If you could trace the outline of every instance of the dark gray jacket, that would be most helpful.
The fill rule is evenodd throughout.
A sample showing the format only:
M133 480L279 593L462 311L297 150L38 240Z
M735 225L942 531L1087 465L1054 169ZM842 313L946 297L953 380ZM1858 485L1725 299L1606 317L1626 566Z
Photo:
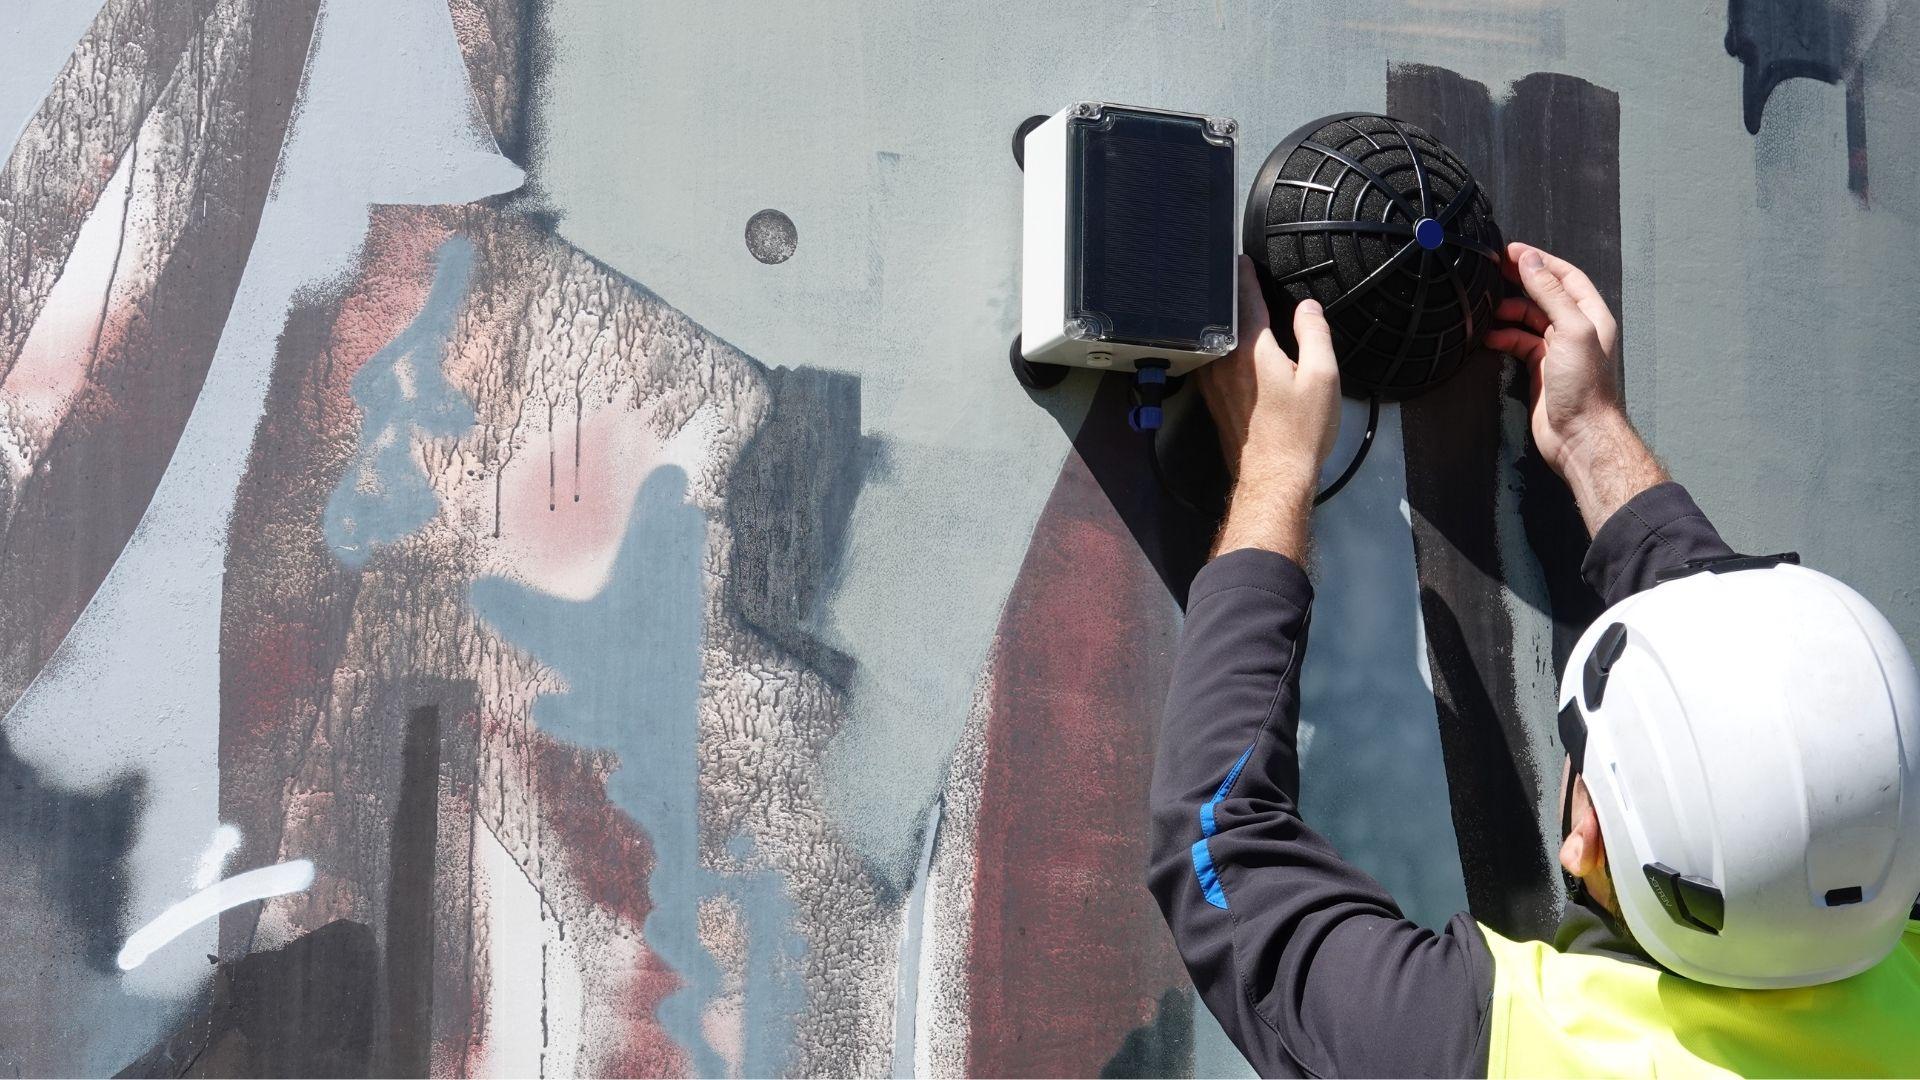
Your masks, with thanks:
M1297 731L1300 671L1314 592L1303 569L1285 556L1257 549L1225 553L1202 569L1191 586L1184 634L1161 732L1152 791L1152 849L1149 882L1202 999L1262 1075L1336 1076L1486 1075L1493 961L1476 922L1463 912L1437 934L1409 921L1378 882L1347 862L1299 817ZM1609 604L1653 585L1657 570L1731 552L1682 486L1668 482L1643 492L1619 510L1599 531L1583 564L1583 575Z

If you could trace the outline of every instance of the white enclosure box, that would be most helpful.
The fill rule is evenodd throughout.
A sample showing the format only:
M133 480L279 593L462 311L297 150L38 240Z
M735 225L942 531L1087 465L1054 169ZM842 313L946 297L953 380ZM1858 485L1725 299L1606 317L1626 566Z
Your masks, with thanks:
M1166 360L1170 375L1182 374L1232 351L1237 324L1235 152L1237 125L1232 119L1082 101L1052 116L1026 135L1024 153L1023 242L1021 353L1028 362L1130 371L1148 357Z

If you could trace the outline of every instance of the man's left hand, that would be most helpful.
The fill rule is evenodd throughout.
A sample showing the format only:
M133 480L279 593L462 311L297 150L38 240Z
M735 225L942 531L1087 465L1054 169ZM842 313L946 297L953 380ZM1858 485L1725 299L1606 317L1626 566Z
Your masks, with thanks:
M1337 440L1340 412L1340 378L1327 321L1318 302L1304 300L1295 309L1292 323L1300 357L1289 357L1276 340L1251 261L1243 255L1239 261L1241 335L1233 353L1200 369L1195 377L1221 436L1223 456L1237 480L1215 554L1245 547L1265 548L1304 562L1309 518L1321 468Z

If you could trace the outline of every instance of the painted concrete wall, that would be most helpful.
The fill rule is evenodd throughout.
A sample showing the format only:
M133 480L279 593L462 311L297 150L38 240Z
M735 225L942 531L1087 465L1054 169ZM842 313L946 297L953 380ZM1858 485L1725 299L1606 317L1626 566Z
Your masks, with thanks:
M1007 143L1020 119L1087 97L1229 114L1242 121L1242 181L1284 132L1338 109L1389 109L1454 144L1492 189L1507 233L1574 256L1622 308L1633 416L1738 547L1798 550L1865 592L1917 646L1920 394L1920 5L1907 0L1414 0L1341 3L687 4L563 0L16 0L0 42L0 780L0 1070L26 1074L1230 1074L1246 1067L1193 998L1142 882L1145 785L1184 594L1211 532L1143 477L1121 387L1085 374L1031 395L1005 369L1017 317L1018 178ZM1463 908L1512 933L1544 927L1558 902L1546 850L1556 661L1595 608L1575 574L1583 540L1569 504L1527 449L1512 367L1489 355L1435 394L1388 410L1366 469L1316 520L1318 610L1304 706L1306 811L1429 924Z

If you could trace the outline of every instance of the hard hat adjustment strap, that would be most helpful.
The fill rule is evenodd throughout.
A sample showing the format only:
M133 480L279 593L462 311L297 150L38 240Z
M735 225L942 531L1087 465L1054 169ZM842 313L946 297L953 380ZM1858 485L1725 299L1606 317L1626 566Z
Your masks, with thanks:
M1665 568L1656 572L1655 583L1663 583L1688 577L1703 572L1719 574L1754 569L1769 569L1784 563L1798 565L1801 561L1798 552L1783 552L1769 555L1748 555L1734 554L1694 559L1685 562L1678 566Z
M1600 709L1612 669L1623 654L1629 633L1626 625L1616 622L1604 628L1584 662L1582 695L1567 702L1558 715L1558 731L1569 758L1570 769L1562 810L1562 839L1571 834L1574 782L1582 774L1588 739L1587 713ZM1665 911L1676 923L1716 936L1725 924L1725 895L1708 879L1683 873L1661 862L1652 861L1641 867L1648 884ZM1712 572L1749 568L1764 562L1769 566L1798 559L1790 553L1782 556L1752 557L1742 556L1694 561L1685 573ZM1568 894L1575 902L1590 906L1590 896L1582 880L1566 874Z
M1570 767L1563 796L1560 836L1563 844L1571 832L1575 784L1581 774L1585 754L1587 729L1577 701L1570 700L1559 712L1558 724L1561 741L1569 757ZM1562 867L1561 872L1569 902L1593 909L1595 903L1583 880Z

